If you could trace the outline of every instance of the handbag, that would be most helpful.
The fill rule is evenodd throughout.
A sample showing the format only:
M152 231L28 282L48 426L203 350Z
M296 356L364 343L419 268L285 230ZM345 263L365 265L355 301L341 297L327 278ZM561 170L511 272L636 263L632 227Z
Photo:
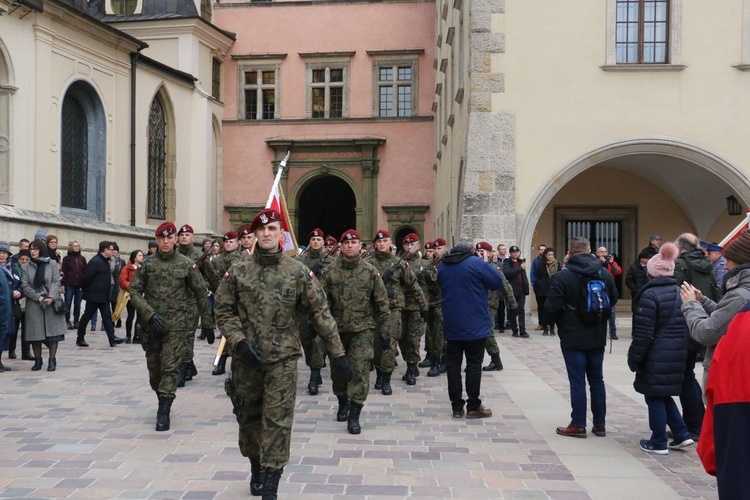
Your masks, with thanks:
M13 311L14 319L16 320L20 320L22 319L24 314L20 304L20 300L16 299L14 300L13 301Z
M64 315L67 311L65 301L62 296L58 295L54 299L52 306L53 310L56 314Z

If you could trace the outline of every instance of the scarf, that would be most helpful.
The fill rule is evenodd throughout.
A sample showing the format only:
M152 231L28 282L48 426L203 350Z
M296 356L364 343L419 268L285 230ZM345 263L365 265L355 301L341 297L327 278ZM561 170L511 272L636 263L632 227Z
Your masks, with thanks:
M558 260L554 259L551 261L546 262L546 268L548 276L551 277L559 271L560 267Z
M46 267L50 261L50 257L44 257L36 259L32 258L31 261L37 265L36 273L35 274L33 284L33 288L38 291L45 287L45 281Z

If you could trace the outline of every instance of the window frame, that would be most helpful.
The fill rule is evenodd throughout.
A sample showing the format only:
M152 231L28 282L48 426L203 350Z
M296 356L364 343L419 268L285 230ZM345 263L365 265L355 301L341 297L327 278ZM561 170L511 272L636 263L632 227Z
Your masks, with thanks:
M211 96L216 100L221 102L221 90L223 67L223 61L217 57L212 57L212 81Z
M281 60L280 61L248 62L238 64L238 113L237 117L239 120L254 121L264 121L281 119L281 110L280 106L281 98ZM259 107L262 107L262 91L267 90L272 88L274 91L274 114L273 118L263 118L263 112L258 113L258 117L254 118L247 118L246 113L245 90L254 90L258 92L258 97ZM274 71L274 84L255 84L249 85L245 84L245 73L254 71L257 72L270 71Z
M332 55L319 56L314 54L306 54L300 53L300 56L306 59L305 68L306 75L305 90L305 118L315 120L336 119L349 118L349 112L350 80L350 61L355 52ZM312 113L312 100L313 88L325 88L324 117L313 118ZM342 102L341 117L330 117L331 110L330 105L330 88L342 88ZM342 70L342 82L329 82L330 69L338 69ZM322 69L326 71L326 81L313 83L313 71Z
M617 0L606 0L606 42L605 63L600 68L606 71L680 71L686 67L682 63L682 6L683 0L668 0L667 35L667 63L645 63L641 62L631 63L617 63ZM642 35L639 28L639 46ZM642 5L643 0L638 3Z
M418 82L419 78L418 73L419 66L417 58L413 57L400 58L376 59L373 62L373 100L372 116L379 118L404 118L418 116ZM393 101L395 114L391 116L381 116L381 96L380 92L382 87L389 87L393 88ZM411 100L408 115L399 115L399 109L398 88L408 84L411 88ZM392 67L394 78L386 82L380 80L380 70ZM398 80L398 68L409 67L411 71L411 78L408 80Z

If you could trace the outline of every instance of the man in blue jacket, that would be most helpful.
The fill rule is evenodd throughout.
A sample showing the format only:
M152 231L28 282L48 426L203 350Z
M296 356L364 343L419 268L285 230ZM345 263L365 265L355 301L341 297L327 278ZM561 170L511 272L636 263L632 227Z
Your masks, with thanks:
M573 437L587 438L586 421L587 398L586 393L586 379L588 379L591 395L591 406L593 417L593 433L597 436L605 436L606 394L603 378L603 361L607 338L608 315L593 323L584 322L579 313L582 300L586 300L585 285L587 278L596 278L604 281L610 301L610 307L614 307L617 300L617 291L613 277L596 256L591 254L590 243L588 239L581 237L571 237L568 244L570 258L565 269L552 277L550 290L545 303L546 310L554 318L557 325L560 342L569 380L572 411L570 424L566 427L557 427L557 434Z
M488 290L498 290L503 288L503 276L485 260L472 255L472 243L462 241L448 253L444 254L438 268L438 280L441 290L441 301L443 313L443 332L447 343L446 352L448 391L454 418L462 418L464 414L464 405L466 405L466 418L485 418L492 416L492 411L484 407L479 399L482 373L482 364L486 340L492 333L493 322L487 307L488 299ZM466 388L467 400L463 400L463 386L461 374L461 366L465 355L466 361Z

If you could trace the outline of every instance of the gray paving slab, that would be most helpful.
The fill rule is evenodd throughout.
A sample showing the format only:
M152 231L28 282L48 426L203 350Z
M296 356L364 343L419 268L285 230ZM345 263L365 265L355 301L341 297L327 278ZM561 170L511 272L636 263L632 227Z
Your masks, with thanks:
M363 434L352 436L334 416L337 404L326 368L319 396L306 395L307 370L301 362L291 456L280 486L280 498L330 499L425 498L517 499L718 498L714 479L704 473L694 450L654 458L637 449L637 441L649 434L644 400L632 390L632 377L624 361L629 342L626 323L605 362L608 403L607 437L581 440L556 436L553 428L567 423L570 411L565 371L557 339L534 334L527 340L497 334L506 370L483 374L482 398L494 412L493 418L480 420L452 419L445 377L428 378L424 369L415 387L400 382L403 362L394 375L394 394L388 398L372 390L362 413ZM179 392L172 411L172 430L161 433L153 431L157 399L148 386L144 355L139 345L122 345L112 350L101 332L88 334L89 349L75 347L72 336L60 346L57 372L38 371L30 372L31 362L2 359L14 370L0 374L4 393L0 413L0 498L236 499L248 497L249 463L237 449L237 428L229 401L223 393L223 378L209 375L215 347L196 342L196 360L200 374Z

